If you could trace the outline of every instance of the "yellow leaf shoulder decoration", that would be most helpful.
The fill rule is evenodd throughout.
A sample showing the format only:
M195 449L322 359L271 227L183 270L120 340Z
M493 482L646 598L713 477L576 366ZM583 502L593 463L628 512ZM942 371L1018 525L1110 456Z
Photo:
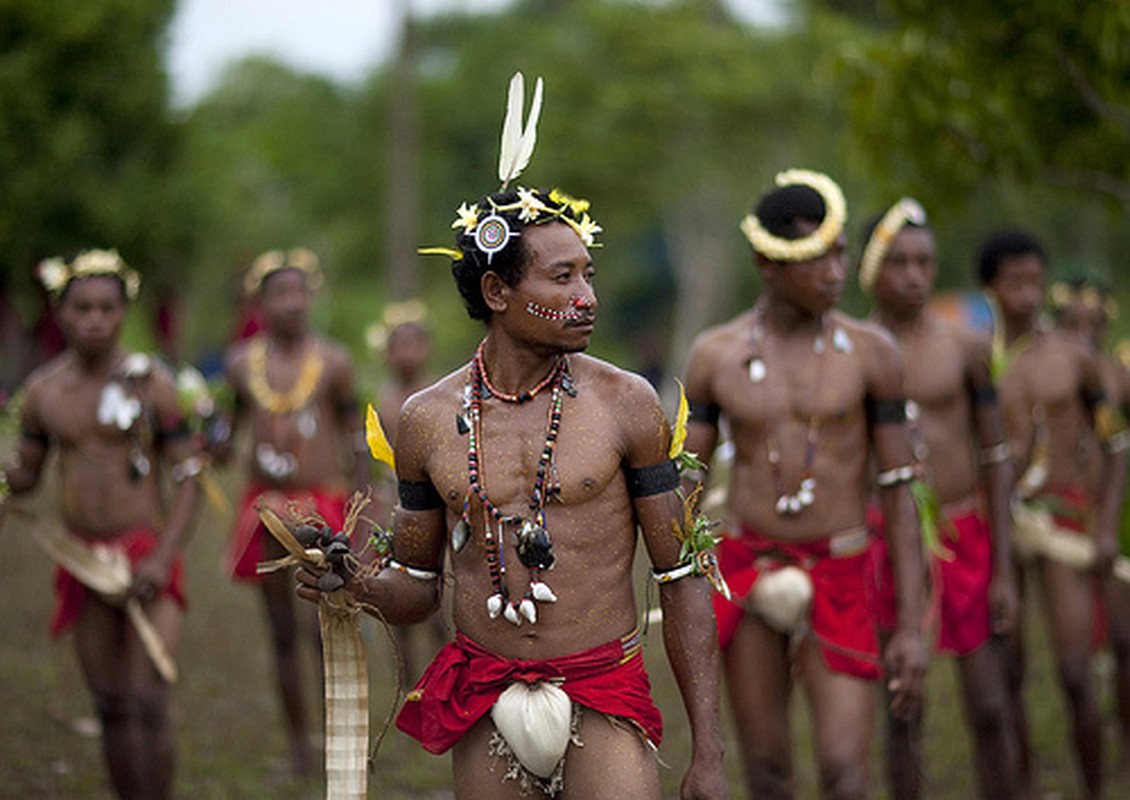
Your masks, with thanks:
M393 449L384 432L378 415L371 402L367 407L365 427L366 441L374 460L385 463L395 471L395 462Z
M680 471L694 470L705 471L707 466L698 459L696 454L687 452L685 446L689 416L689 404L687 400L683 383L676 379L679 389L679 401L669 451L669 458L675 461Z

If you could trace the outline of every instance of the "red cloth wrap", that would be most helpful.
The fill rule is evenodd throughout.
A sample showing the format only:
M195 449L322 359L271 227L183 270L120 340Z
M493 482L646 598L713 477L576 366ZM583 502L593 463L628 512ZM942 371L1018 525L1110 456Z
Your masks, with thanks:
M408 697L397 719L397 728L421 742L426 751L443 754L488 712L502 692L514 682L533 683L542 680L564 679L560 687L575 703L605 714L625 718L637 724L652 743L658 746L662 738L662 718L650 695L650 683L638 649L627 658L622 640L618 639L581 652L545 660L524 660L504 658L487 650L459 631L456 639L441 649Z
M271 535L263 526L255 507L256 501L261 497L278 514L283 515L288 502L295 502L300 508L315 512L335 531L340 531L343 526L347 496L341 491L312 487L284 490L259 484L250 484L244 493L236 519L227 556L226 569L234 579L245 581L261 581L264 576L257 574L257 565L265 560L264 538Z
M740 538L724 537L717 550L720 569L730 588L733 599L727 601L719 592L713 595L714 611L718 627L720 648L728 646L746 612L744 602L762 571L792 564L805 569L811 578L814 590L810 621L813 634L828 668L832 671L874 681L882 675L877 634L870 613L865 579L870 548L846 557L831 556L828 538L798 543L769 539L747 527L742 529Z
M935 648L937 652L950 655L965 656L979 648L991 635L991 615L988 598L988 590L992 575L992 553L991 532L987 521L981 512L975 510L947 518L957 538L947 535L948 529L942 530L941 542L955 557L950 560L939 559L935 554L927 554L931 561L931 575L936 576L940 593L938 600L938 635ZM868 524L873 534L871 591L874 617L879 630L889 633L895 629L897 619L895 585L884 532L885 527L881 511L871 508L868 514Z
M56 603L49 626L50 636L57 637L66 631L77 619L82 610L88 590L78 579L57 565L54 572L54 583ZM157 535L148 528L135 528L116 536L93 538L77 537L91 545L97 544L107 546L124 552L132 566L136 566L153 550L158 541ZM184 609L188 607L184 586L184 574L183 557L179 554L173 562L170 572L169 584L162 588L158 594L170 596Z

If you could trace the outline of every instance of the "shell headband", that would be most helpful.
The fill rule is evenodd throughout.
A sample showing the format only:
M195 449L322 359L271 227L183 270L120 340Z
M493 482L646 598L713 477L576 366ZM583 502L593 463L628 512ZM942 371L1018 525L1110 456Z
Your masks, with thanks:
M303 272L311 289L320 288L323 277L318 257L310 249L296 248L288 251L272 250L259 255L254 261L243 282L245 292L251 296L257 293L268 276L284 269L297 269Z
M819 194L825 206L824 217L819 227L807 236L797 239L788 239L777 236L765 229L755 214L751 213L745 216L740 224L740 228L756 252L773 261L782 262L801 262L818 258L828 251L842 232L846 219L846 203L840 187L828 176L814 171L794 169L779 173L775 178L775 184L779 187L794 185L808 186Z
M1118 304L1114 298L1095 285L1088 283L1076 285L1060 282L1056 282L1050 287L1048 295L1049 301L1053 309L1059 310L1077 301L1082 303L1088 309L1101 309L1108 319L1116 319L1118 312Z
M589 201L571 197L556 188L549 193L518 187L516 201L500 205L489 196L473 205L462 203L457 210L457 217L450 227L460 232L458 237L461 244L469 244L485 255L488 266L495 254L505 249L514 237L520 236L520 225L515 224L512 212L517 212L516 222L528 225L558 221L570 226L588 248L596 246L595 235L603 229L588 215ZM509 85L507 108L501 136L499 165L500 191L505 191L512 180L516 179L530 160L536 140L536 128L542 104L543 80L537 79L527 121L523 129L524 78L521 72L516 72ZM424 255L445 255L456 261L463 259L462 250L442 247L427 247L417 251Z
M123 284L127 298L131 300L136 299L140 286L140 277L136 272L126 265L116 250L100 250L96 249L82 252L68 265L64 259L58 257L46 259L38 264L36 270L37 276L43 285L53 296L59 297L73 279L94 276L112 276L118 278Z
M909 197L904 197L887 210L875 227L868 240L862 255L858 277L861 288L866 292L870 293L891 243L898 234L908 223L918 226L926 225L927 219L926 212L919 202Z

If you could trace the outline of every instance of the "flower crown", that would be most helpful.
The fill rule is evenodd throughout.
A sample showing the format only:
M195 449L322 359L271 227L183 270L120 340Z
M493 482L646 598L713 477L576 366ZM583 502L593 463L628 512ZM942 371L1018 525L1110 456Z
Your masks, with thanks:
M926 225L927 219L926 212L919 202L910 197L904 197L887 210L872 232L864 249L859 269L858 277L861 288L866 292L870 292L878 275L880 267L891 243L897 235L908 223L918 226Z
M367 344L373 351L381 351L385 349L390 335L393 330L404 325L411 325L426 326L429 316L428 306L421 300L416 298L392 303L385 308L379 320L369 324L364 331L364 337Z
M37 277L47 290L54 296L59 297L73 279L94 276L116 276L123 284L127 298L131 300L136 299L140 286L140 276L133 270L127 266L116 250L105 250L95 249L82 252L68 265L64 259L57 257L47 259L39 263L36 268Z
M1050 287L1048 295L1049 301L1053 309L1059 310L1077 301L1082 303L1088 309L1101 309L1109 319L1117 318L1118 304L1114 297L1093 284L1084 282L1074 285L1062 282L1056 282Z
M266 278L276 272L290 268L297 269L303 272L311 289L316 289L321 286L323 278L319 260L315 253L305 248L295 248L288 251L278 250L267 251L256 258L244 278L243 284L246 294L253 295L258 292Z
M746 215L740 223L740 228L756 252L773 261L784 262L799 262L814 259L827 252L842 232L846 219L846 203L840 187L827 175L807 170L792 169L779 173L775 178L775 183L779 188L794 185L808 186L819 194L825 204L825 214L820 226L810 234L798 239L786 239L770 233L753 213Z
M461 249L438 247L421 248L418 252L424 255L446 255L454 261L462 260L465 250L472 247L485 255L488 266L493 256L506 248L524 225L535 225L558 221L568 225L580 238L587 248L596 246L595 235L603 230L587 213L589 201L571 197L555 188L547 194L538 190L518 187L516 201L500 204L490 194L472 206L463 202L457 210L457 217L451 227L459 232L456 239ZM501 192L505 192L511 180L515 180L528 163L536 140L536 127L541 108L543 84L541 77L537 79L528 119L523 129L524 77L519 71L511 79L500 147L499 177L502 182Z

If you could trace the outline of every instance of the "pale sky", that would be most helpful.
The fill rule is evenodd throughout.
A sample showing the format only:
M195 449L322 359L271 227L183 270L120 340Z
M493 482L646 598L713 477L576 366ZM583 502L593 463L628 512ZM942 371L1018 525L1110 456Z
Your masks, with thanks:
M254 54L271 55L303 71L318 73L346 83L356 81L388 56L394 41L400 9L409 6L416 15L425 15L448 9L488 11L507 6L510 0L180 0L170 33L168 63L175 103L191 104L211 88L227 63ZM751 22L780 22L779 0L726 0L738 16Z

